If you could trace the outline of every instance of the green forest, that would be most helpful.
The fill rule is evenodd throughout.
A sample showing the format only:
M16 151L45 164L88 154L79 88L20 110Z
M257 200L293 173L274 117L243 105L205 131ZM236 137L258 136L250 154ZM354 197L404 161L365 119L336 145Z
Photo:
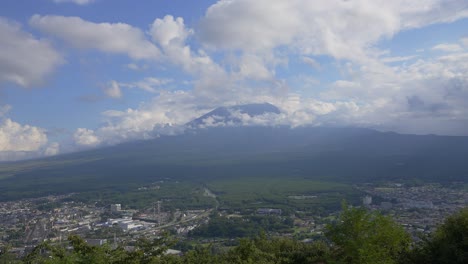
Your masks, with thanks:
M406 231L391 218L374 211L370 212L363 208L352 208L344 205L341 215L335 222L328 225L323 239L308 243L304 243L288 238L274 238L268 237L263 233L258 234L255 238L242 239L234 246L226 248L216 248L211 245L205 246L201 245L181 255L175 255L167 254L169 248L173 247L176 242L166 235L154 240L140 239L130 250L122 245L115 247L110 245L98 246L90 246L80 237L73 235L68 238L69 245L55 245L48 243L44 243L35 248L32 253L21 259L17 259L4 247L0 256L0 263L169 263L269 263L281 264L292 263L357 263L361 264L382 263L388 264L397 263L419 264L426 263L445 263L449 264L468 263L468 207L446 219L432 235L420 237L419 242L414 242Z

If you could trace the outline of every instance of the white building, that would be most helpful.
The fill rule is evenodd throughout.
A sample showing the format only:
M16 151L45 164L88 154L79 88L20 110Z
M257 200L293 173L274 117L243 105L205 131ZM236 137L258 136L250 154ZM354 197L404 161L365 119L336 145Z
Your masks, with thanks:
M117 212L121 211L121 204L112 204L111 207L111 212Z
M363 204L364 206L368 206L372 204L372 197L367 195L363 198Z

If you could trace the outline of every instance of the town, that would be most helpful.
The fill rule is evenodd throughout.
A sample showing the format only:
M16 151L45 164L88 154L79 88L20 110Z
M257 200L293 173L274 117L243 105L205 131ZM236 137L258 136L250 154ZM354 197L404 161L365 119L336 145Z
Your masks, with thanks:
M246 213L216 207L203 209L165 210L165 204L171 201L155 201L151 207L139 209L126 209L124 204L90 204L74 201L74 194L60 195L0 203L0 248L6 249L20 257L32 251L35 246L45 241L52 243L65 243L69 234L76 234L84 238L90 245L130 245L139 238L157 238L166 232L180 241L190 241L196 239L197 230L208 224L213 217L220 219L247 219L254 216L280 219L286 228L270 230L269 235L293 237L305 242L320 238L323 233L326 224L336 218L338 211L323 215L315 215L300 211L287 213L277 208L264 208L260 207L246 215ZM383 184L365 184L357 185L353 187L363 193L361 205L371 210L378 210L392 217L399 223L417 240L419 233L430 233L448 216L465 207L468 203L468 191L455 183L450 185L426 184L411 186L400 183L387 183ZM298 194L285 199L315 199L317 195L304 195ZM220 234L211 237L211 242L230 241ZM208 190L204 191L215 200L215 195ZM169 251L174 254L182 253L179 249ZM203 236L198 242L206 241L207 237Z

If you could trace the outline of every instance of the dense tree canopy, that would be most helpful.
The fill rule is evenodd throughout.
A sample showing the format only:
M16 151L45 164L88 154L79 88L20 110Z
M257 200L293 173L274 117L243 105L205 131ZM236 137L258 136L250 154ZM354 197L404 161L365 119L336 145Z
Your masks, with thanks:
M444 223L440 226L434 234L428 238L425 238L423 242L416 248L415 248L410 256L410 261L414 263L421 264L425 263L426 264L463 264L468 263L468 207L447 218Z
M382 263L388 264L397 263L400 255L408 250L411 242L410 237L401 226L396 223L390 218L383 215L377 212L368 212L363 208L350 208L344 205L343 211L337 222L328 226L326 236L334 243L337 257L347 263L371 264Z

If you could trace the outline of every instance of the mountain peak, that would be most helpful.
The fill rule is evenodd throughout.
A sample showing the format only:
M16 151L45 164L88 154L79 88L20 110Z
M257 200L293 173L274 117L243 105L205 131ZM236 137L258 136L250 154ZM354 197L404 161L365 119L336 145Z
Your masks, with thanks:
M248 115L249 117L253 117L262 115L267 114L280 114L281 112L277 107L269 103L254 103L252 104L238 105L226 107L219 107L193 120L187 124L188 127L197 128L195 127L217 126L221 126L226 124L231 125L238 125L243 123L239 115Z

